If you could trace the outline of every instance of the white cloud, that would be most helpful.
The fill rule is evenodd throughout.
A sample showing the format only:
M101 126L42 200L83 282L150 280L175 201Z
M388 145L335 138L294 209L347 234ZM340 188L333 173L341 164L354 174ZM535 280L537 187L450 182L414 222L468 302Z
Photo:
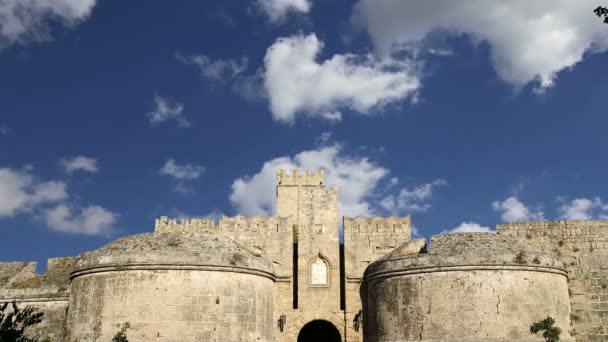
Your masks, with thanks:
M398 194L386 196L380 203L381 207L394 214L401 212L422 212L427 211L431 207L427 200L431 199L433 191L435 188L447 185L447 181L441 179L437 179L429 183L419 185L410 190L407 188L402 188ZM397 184L398 180L396 178L392 178L389 183L389 186L393 186Z
M557 209L560 214L560 218L570 220L587 220L597 218L603 219L607 218L608 205L604 204L599 197L592 198L594 199L580 198L574 199L567 203L565 202Z
M117 219L117 215L99 206L89 206L75 210L65 204L61 204L53 208L43 211L43 216L45 221L50 228L56 231L66 233L72 233L88 235L106 235L110 233Z
M490 228L486 226L481 226L480 224L473 222L462 222L461 224L454 228L450 230L440 232L442 233L440 234L460 233L479 232L491 233L495 233L495 231Z
M156 95L154 98L155 105L155 109L151 112L147 113L148 121L153 125L159 124L166 121L172 120L176 121L178 127L186 128L191 126L190 122L187 119L183 113L184 107L182 103L175 102L169 99Z
M59 161L60 165L63 167L65 172L69 174L79 171L91 172L93 173L98 171L97 159L92 158L81 155L75 157L70 159L64 158Z
M492 208L496 211L501 213L501 219L505 222L513 222L535 220L544 220L544 215L542 211L532 211L523 203L515 196L511 196L503 201L496 201L492 203Z
M37 179L27 170L14 170L7 168L0 168L0 218L7 217L11 217L19 213L32 211L39 206L68 199L65 182L55 181L42 182Z
M408 62L398 62L390 58L377 59L370 55L360 56L349 54L337 54L329 59L320 62L316 60L322 49L323 45L313 33L307 36L298 35L279 39L267 50L264 61L265 65L264 83L270 103L270 108L275 120L293 124L297 114L319 117L335 121L341 118L339 109L344 108L364 114L372 114L386 105L414 96L420 84L412 63Z
M310 11L312 4L310 0L257 0L258 5L268 16L271 22L279 22L285 19L289 12L294 12L307 13Z
M174 159L168 159L159 171L160 174L170 176L176 181L174 189L176 191L184 194L193 192L193 190L189 187L187 182L198 179L205 170L204 166L193 164L181 164L176 163Z
M59 23L65 26L73 26L86 19L90 14L96 2L95 0L4 0L0 2L0 49L15 43L24 45L30 42L39 42L46 41L51 39L51 32L50 23Z
M316 170L320 168L325 169L326 186L331 187L337 187L339 191L340 208L343 215L350 216L374 214L374 210L368 200L371 195L376 191L380 180L390 172L367 158L344 155L342 147L339 143L312 150L303 151L292 157L280 157L265 162L258 173L236 179L233 183L230 199L241 215L272 215L276 209L275 196L276 174L279 169L305 169Z
M11 131L10 127L9 127L6 125L0 125L0 135L9 135Z
M160 170L161 174L170 176L178 180L191 180L198 179L202 173L206 169L202 166L193 164L185 164L181 165L176 163L174 159L168 159Z
M117 215L101 207L93 205L82 208L78 206L68 204L69 195L67 191L67 185L61 181L42 181L30 173L33 168L29 167L22 170L14 170L7 168L0 168L0 219L10 217L24 213L29 214L36 218L41 218L52 229L59 232L78 233L87 235L106 234L117 219Z
M378 0L360 0L354 10L353 21L367 29L377 50L384 55L405 48L418 48L430 32L442 31L456 35L466 34L474 44L487 43L490 49L490 56L496 72L502 80L519 87L534 81L539 91L553 85L558 72L572 67L583 60L586 53L604 51L608 48L608 38L605 25L593 17L592 4L575 0L535 1L520 0L506 1L493 1L481 0L459 1L444 0L434 1Z
M225 60L219 59L215 61L204 55L200 55L184 56L178 53L176 56L178 60L184 63L194 65L198 67L203 78L218 82L227 82L232 80L247 69L248 59L244 56L239 63L239 61L232 59Z

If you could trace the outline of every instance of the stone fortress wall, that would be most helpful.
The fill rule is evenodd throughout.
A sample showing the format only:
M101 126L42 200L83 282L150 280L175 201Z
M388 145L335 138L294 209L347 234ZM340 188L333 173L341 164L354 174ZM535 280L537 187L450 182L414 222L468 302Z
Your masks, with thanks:
M459 233L431 237L430 251L421 250L417 240L405 244L370 265L366 271L366 282L368 291L366 340L379 342L400 341L502 342L539 341L539 336L531 335L529 329L531 324L551 315L556 321L556 326L569 327L570 317L567 277L561 262L553 256L538 251L516 238L488 233ZM574 341L566 332L561 338L561 342Z
M76 258L69 257L67 258L56 258L48 259L46 273L42 275L36 273L37 262L0 262L0 303L16 301L20 307L31 305L38 307L44 314L44 320L38 325L32 328L31 333L36 336L48 337L53 341L63 341L65 337L65 324L71 286L69 276L75 264Z
M359 331L355 331L353 323L363 312L363 308L366 302L367 291L363 281L365 271L369 264L385 255L399 246L411 240L411 221L409 216L403 217L359 217L343 219L344 234L345 294L345 315L347 323L347 336L351 337L351 341L362 341L364 332L362 323Z
M608 221L576 220L572 221L562 221L524 222L496 225L497 234L509 236L515 236L538 249L561 259L568 274L569 294L572 312L572 334L577 341L608 341Z
M516 223L497 226L497 235L458 234L432 238L429 251L424 239L411 240L411 217L365 217L343 218L344 244L339 243L338 190L325 188L324 172L279 171L277 175L277 211L272 217L224 217L217 223L208 219L177 220L161 217L155 221L155 233L121 238L94 252L82 254L78 257L50 259L47 274L35 274L35 263L0 263L0 303L16 299L21 305L34 304L47 313L47 320L33 332L38 336L49 336L54 341L62 341L65 335L87 341L106 340L122 321L132 320L137 328L130 333L134 341L156 340L168 342L175 335L185 341L212 340L218 336L227 341L257 340L283 342L294 341L310 321L321 320L330 322L339 332L344 342L411 340L445 341L455 329L469 340L487 334L480 340L536 340L525 332L531 321L547 313L555 316L566 335L563 341L606 341L608 337L608 221L573 221ZM477 262L483 269L453 269L455 259L465 266ZM201 249L201 244L215 244L222 242L215 252ZM277 321L283 315L287 318L282 332ZM524 254L515 253L508 246L520 246ZM486 330L473 329L474 322L487 326ZM504 260L495 259L495 249L499 248ZM465 314L470 324L455 318ZM163 316L163 310L173 313L170 318ZM247 290L247 284L255 285L253 292ZM149 327L159 326L151 336ZM486 298L483 302L475 301L473 297ZM240 257L230 256L238 249Z

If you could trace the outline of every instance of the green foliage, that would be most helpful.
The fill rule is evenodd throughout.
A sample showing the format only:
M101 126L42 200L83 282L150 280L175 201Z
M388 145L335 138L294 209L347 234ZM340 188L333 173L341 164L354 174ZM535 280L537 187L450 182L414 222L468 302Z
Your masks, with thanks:
M25 332L26 328L37 324L42 321L43 313L39 311L34 307L29 305L22 309L18 308L16 302L12 302L10 305L12 310L7 310L9 307L9 303L0 304L0 342L37 342L39 339L27 337Z
M122 326L120 330L118 331L114 337L113 336L112 342L128 342L126 331L130 328L130 324L129 322L125 322Z
M571 313L570 316L571 320L576 322L580 322L581 321L581 317L580 316L573 313Z
M47 336L43 337L40 341L41 342L52 342L51 338Z
M555 321L552 317L548 317L543 320L532 324L529 331L533 334L537 334L537 333L542 331L546 342L559 342L560 338L559 337L562 331L559 327L554 327Z
M608 24L608 8L601 6L599 6L593 11L596 16L600 17L604 17L604 18L603 22Z

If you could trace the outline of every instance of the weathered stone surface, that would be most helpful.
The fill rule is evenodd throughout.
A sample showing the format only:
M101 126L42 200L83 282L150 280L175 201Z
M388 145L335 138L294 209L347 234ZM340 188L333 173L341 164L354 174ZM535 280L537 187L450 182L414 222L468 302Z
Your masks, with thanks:
M158 341L256 341L271 342L274 327L273 310L273 280L252 273L221 272L214 270L153 270L129 269L78 276L73 280L67 324L69 329L68 341L110 341L124 322L129 322L132 328L128 330L129 341L137 342Z
M411 256L394 256L372 263L366 273L368 291L367 324L369 341L397 341L539 341L539 337L531 335L529 331L531 324L551 315L556 321L556 325L567 331L570 323L570 311L567 278L560 261L551 256L540 254L517 239L484 233L464 233L432 237L430 253ZM571 342L570 336L566 333L562 340Z
M573 317L570 331L577 341L608 341L608 221L602 220L575 220L569 221L520 222L500 225L496 226L498 234L515 237L536 249L551 254L562 261L569 277L569 292Z
M131 265L198 265L225 266L252 269L272 274L272 265L268 261L227 237L202 233L178 232L169 233L147 233L123 237L102 247L96 251L82 254L76 264L76 272L90 268L109 267L125 267Z
M45 314L42 322L28 330L28 335L41 338L47 337L52 341L63 341L65 336L65 326L70 286L69 274L74 269L75 258L54 258L48 260L46 273L42 275L36 274L36 262L0 263L0 303L16 301L22 307L32 305Z

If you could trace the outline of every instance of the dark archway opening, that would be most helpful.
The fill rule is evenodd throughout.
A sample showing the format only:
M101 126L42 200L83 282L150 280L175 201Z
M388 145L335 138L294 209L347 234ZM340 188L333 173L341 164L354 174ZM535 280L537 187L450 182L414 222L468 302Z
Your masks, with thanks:
M339 332L337 328L331 323L327 321L321 320L315 320L308 323L303 327L298 336L297 342L341 342L341 337Z

